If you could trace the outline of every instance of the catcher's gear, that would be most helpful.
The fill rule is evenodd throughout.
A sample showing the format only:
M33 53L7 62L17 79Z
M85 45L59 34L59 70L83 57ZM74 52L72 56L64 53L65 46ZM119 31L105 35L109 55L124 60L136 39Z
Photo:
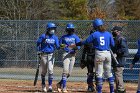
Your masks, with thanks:
M80 65L81 69L85 68L86 66L87 65L85 60L81 60Z
M118 31L122 31L122 28L118 26L114 26L116 27L113 27L112 31L116 31L114 30Z
M38 62L38 63L35 76L34 82L34 86L36 86L38 78L39 73L40 61L40 60ZM41 58L40 57L41 53L37 54L39 55L39 59Z

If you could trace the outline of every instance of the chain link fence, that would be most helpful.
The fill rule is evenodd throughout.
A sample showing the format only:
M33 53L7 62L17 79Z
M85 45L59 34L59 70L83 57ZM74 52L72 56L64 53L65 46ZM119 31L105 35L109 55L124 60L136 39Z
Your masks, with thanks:
M76 26L76 30L75 33L83 40L87 38L89 34L90 30L92 30L92 21L90 20L77 21L77 20L70 21L57 20L59 21L37 20L22 20L24 21L18 20L1 20L0 23L0 74L1 72L0 78L10 78L29 79L33 79L34 77L38 61L36 43L37 38L43 33L45 33L45 30L47 22L54 22L57 26L56 36L57 34L59 38L60 37L64 34L65 34L65 27L67 23L72 23ZM137 47L136 42L139 37L140 24L140 20L134 21L117 21L113 20L115 21L105 21L106 28L109 32L115 25L123 27L123 33L126 38L127 38L128 42L129 49L130 55L126 58L127 64L125 67L124 74L124 79L127 80L137 80L138 78L139 67L139 63L136 64L134 70L129 70L129 65L134 55L137 51ZM81 58L82 48L77 52L75 67L72 74L71 80L86 80L86 73L87 73L86 69L81 70L79 67L79 62ZM55 77L56 80L61 78L62 68L61 69L62 65L61 59L62 55L61 54L61 50L59 50L55 52L55 58L56 58L54 70L54 74L56 78Z

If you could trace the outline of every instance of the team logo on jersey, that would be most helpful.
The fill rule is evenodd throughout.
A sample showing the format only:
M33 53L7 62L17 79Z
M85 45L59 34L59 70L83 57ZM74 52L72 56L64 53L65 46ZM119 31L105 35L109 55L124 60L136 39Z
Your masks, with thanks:
M71 43L71 44L75 44L75 38L65 38L65 41Z
M55 40L53 39L46 39L45 42L50 44L54 44L55 42Z

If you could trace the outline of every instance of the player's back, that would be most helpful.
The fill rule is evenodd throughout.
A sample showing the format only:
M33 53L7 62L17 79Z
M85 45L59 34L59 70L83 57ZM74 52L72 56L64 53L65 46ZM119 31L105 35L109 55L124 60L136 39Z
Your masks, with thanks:
M93 43L94 41L94 45L96 49L101 51L105 50L109 50L110 49L110 45L114 46L114 41L112 35L107 31L102 32L98 31L97 31L92 34L94 39Z

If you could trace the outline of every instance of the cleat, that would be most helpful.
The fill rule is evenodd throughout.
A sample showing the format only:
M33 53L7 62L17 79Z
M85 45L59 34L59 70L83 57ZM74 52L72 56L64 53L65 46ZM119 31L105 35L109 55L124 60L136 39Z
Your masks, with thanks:
M47 92L46 86L44 85L42 85L42 90L43 92Z
M57 83L57 91L60 92L61 92L61 84L59 83Z
M87 91L90 92L92 92L96 90L92 87L94 86L88 86L88 87Z
M52 92L52 88L49 88L47 92Z
M68 92L65 88L64 90L63 88L62 93L68 93Z
M126 90L124 89L119 89L118 88L117 93L126 93Z

